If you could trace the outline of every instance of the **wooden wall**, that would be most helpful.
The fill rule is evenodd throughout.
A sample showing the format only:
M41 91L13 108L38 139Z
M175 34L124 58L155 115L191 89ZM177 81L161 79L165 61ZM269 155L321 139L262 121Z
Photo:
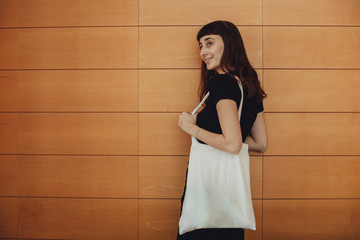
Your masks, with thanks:
M264 154L251 153L251 175L253 199L257 223L257 231L246 230L246 240L317 239L360 239L360 233L360 71L360 1L356 0L182 0L89 0L85 1L41 0L0 0L0 238L35 239L165 239L175 239L190 143L189 138L177 125L179 112L192 110L198 101L197 95L200 61L195 35L201 26L213 20L222 19L234 22L242 33L250 60L258 72L268 97L264 102L269 139L268 151Z

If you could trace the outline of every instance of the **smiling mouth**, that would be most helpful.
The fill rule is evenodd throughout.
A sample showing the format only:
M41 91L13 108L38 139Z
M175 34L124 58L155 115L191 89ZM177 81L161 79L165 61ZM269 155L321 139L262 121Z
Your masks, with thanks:
M204 59L203 61L207 64L211 61L212 57L210 58Z

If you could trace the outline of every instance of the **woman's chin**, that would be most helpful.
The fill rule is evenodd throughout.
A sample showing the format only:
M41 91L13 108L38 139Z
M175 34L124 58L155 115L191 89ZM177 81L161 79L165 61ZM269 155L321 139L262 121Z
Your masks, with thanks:
M214 68L210 66L207 65L207 70L210 70L208 71L213 70L214 70Z

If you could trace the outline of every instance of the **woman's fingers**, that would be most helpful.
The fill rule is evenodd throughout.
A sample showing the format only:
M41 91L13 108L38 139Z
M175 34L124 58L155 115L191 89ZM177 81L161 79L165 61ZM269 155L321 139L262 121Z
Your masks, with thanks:
M184 112L180 115L179 114L178 125L183 129L181 130L187 131L194 122L190 113Z

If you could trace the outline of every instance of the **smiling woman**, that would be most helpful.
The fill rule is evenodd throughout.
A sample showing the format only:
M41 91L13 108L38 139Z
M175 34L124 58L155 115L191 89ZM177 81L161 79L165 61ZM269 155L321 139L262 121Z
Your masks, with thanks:
M199 90L200 99L210 92L209 98L205 101L205 106L199 114L182 113L179 118L178 123L182 130L192 136L193 140L190 156L189 164L191 163L194 143L201 149L201 145L206 146L204 151L216 149L214 153L219 150L225 154L240 155L247 149L255 151L264 152L267 146L267 136L264 116L263 99L267 96L261 87L256 72L249 62L240 33L234 24L224 21L216 21L206 25L199 30L197 37L200 49L200 56L202 60L201 75L201 84ZM236 227L242 224L224 224L222 220L213 228L205 228L193 225L194 231L184 231L183 225L189 224L192 220L187 219L185 224L183 216L180 217L180 232L177 237L178 240L204 239L209 240L220 240L244 239L244 228ZM249 221L254 223L251 199L243 205L248 206ZM212 213L214 219L224 219L223 212L214 209ZM183 203L190 203L186 199L188 176L181 201L183 210ZM225 222L231 222L231 216L225 215ZM251 227L246 227L254 230L255 226L250 223ZM207 190L211 197L212 189ZM211 154L202 153L212 158ZM231 195L222 196L227 199ZM201 207L199 203L191 203ZM218 182L214 175L213 181Z
M200 55L201 59L205 62L206 65L208 70L214 70L221 74L226 73L221 68L221 59L223 54L224 48L224 43L220 35L206 35L201 38L199 44L200 50Z

